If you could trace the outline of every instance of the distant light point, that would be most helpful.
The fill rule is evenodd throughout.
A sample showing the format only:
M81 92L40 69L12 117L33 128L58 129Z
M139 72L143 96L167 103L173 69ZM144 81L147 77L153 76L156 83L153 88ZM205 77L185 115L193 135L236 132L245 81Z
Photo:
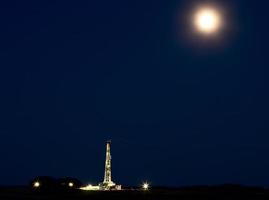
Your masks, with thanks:
M74 183L70 182L69 182L68 186L71 187L75 186L74 185Z
M40 182L36 181L37 182L34 182L33 186L36 188L40 187Z
M149 184L147 183L143 183L142 187L144 191L145 190L149 190Z

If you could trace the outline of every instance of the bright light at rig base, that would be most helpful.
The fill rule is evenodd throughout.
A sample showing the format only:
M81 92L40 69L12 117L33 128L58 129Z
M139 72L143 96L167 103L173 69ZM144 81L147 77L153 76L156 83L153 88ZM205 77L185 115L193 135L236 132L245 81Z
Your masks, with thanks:
M89 184L88 185L80 188L81 190L88 191L96 191L100 190L100 187L98 186L96 186Z
M196 13L194 17L194 23L199 32L207 34L211 34L217 32L221 26L221 15L219 10L209 7L204 7L206 8L200 8Z

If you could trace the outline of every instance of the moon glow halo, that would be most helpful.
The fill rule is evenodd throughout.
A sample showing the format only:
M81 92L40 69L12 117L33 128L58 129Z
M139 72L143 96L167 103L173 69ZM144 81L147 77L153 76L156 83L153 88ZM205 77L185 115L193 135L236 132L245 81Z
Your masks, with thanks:
M208 34L212 34L217 32L220 28L222 23L221 22L221 16L220 12L216 9L212 8L207 8L201 8L197 11L196 12L194 16L194 24L198 32L199 31L201 33Z

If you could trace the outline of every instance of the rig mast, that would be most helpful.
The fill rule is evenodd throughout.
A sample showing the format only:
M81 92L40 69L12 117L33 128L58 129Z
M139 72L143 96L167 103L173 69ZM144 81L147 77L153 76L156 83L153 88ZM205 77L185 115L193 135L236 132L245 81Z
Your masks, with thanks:
M107 141L106 146L106 154L105 167L104 180L102 186L103 184L104 189L111 189L111 188L116 186L116 184L112 181L111 168L111 155L110 151L111 147L111 141Z

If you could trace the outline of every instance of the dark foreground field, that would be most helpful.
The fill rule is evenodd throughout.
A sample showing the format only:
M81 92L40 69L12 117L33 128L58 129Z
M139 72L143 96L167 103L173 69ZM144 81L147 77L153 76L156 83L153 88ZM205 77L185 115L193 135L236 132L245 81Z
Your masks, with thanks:
M96 200L106 199L113 200L149 200L168 199L175 200L173 199L186 200L194 200L198 199L207 200L207 199L218 200L248 199L250 200L269 199L269 191L265 189L261 188L255 188L236 186L219 186L215 187L201 187L175 188L155 188L148 191L129 190L127 191L111 191L103 192L83 191L78 190L68 191L52 191L48 192L42 191L37 192L25 187L0 187L0 200L13 200L17 199L28 200L58 200L62 199L67 200L85 200L83 199Z

